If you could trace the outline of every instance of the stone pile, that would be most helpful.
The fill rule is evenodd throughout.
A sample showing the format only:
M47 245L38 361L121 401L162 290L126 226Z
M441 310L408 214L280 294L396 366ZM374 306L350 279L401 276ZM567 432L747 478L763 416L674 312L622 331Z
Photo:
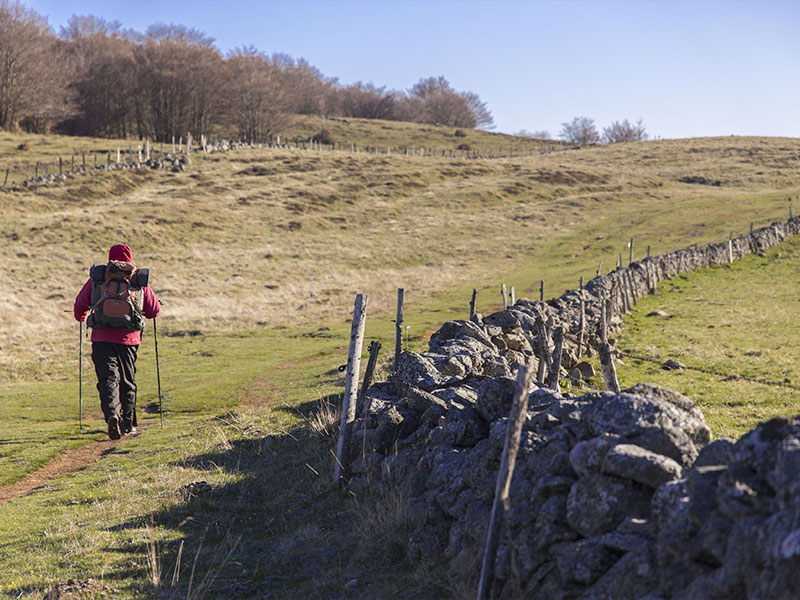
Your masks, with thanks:
M395 374L370 388L359 406L353 427L348 472L350 489L359 496L401 490L411 511L423 525L408 541L408 554L419 562L446 560L477 579L511 403L514 378L521 364L539 370L539 383L532 392L495 564L491 595L506 598L663 598L800 597L800 422L776 420L763 424L737 442L719 440L709 444L710 433L699 410L688 398L656 386L640 384L621 393L595 392L577 396L544 387L548 370L556 364L552 334L559 326L565 333L559 376L563 379L577 363L581 305L585 324L583 355L597 347L601 313L606 309L612 330L633 301L651 290L658 281L697 267L729 262L750 253L761 252L800 231L800 219L775 224L727 243L688 249L645 260L589 281L585 288L546 302L521 301L499 313L446 323L431 337L427 353L403 352Z

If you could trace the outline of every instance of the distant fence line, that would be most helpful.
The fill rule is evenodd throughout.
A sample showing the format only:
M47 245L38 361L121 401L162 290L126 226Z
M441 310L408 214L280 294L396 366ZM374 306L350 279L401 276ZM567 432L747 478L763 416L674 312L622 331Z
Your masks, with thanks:
M94 171L139 168L168 169L182 172L187 158L193 151L205 154L250 148L263 148L292 150L321 153L326 152L444 159L473 160L502 159L551 153L569 147L549 141L538 141L478 148L465 144L455 148L446 148L422 145L401 146L348 143L344 142L324 143L313 138L303 139L298 137L287 139L276 136L267 142L219 139L212 142L203 134L198 143L189 132L185 142L182 136L168 144L146 141L137 144L135 149L131 142L126 149L120 145L115 149L95 149L72 154L66 160L62 157L30 162L21 167L0 167L1 187L13 189L26 188L64 180L69 176L84 174Z

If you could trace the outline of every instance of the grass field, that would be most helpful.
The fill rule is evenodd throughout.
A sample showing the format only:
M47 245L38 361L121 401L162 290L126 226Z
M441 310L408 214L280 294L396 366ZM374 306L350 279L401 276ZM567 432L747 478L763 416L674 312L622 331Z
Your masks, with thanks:
M500 284L515 285L518 297L537 295L541 278L549 298L593 275L599 262L609 271L632 236L637 256L723 239L788 216L788 199L800 193L800 139L717 138L658 141L572 150L487 161L261 149L197 156L184 174L144 170L92 174L36 190L0 192L0 260L7 278L0 294L4 324L0 332L0 486L18 481L63 451L104 437L84 339L84 435L77 435L78 327L71 314L72 302L92 262L103 262L111 243L130 243L137 263L151 268L153 286L165 305L157 326L166 413L163 431L152 408L156 398L152 330L147 330L139 361L140 406L147 429L75 475L54 480L35 493L0 505L0 590L11 595L93 578L125 597L151 594L156 588L191 596L283 597L311 594L335 597L454 595L445 573L415 573L396 536L404 517L398 497L375 506L331 491L332 439L310 427L325 402L339 393L354 293L369 294L367 340L381 340L385 362L393 345L396 288L405 287L409 346L423 348L426 331L466 314L472 287L478 288L478 309L485 313L498 309ZM785 324L795 301L797 243L790 243L768 254L662 283L660 296L642 300L620 335L621 349L740 376L728 381L690 371L666 373L653 364L628 359L618 369L623 385L645 379L676 388L699 402L716 435L735 435L770 415L792 410L793 388L746 384L742 374L784 384L799 380ZM391 144L414 143L401 123L357 123L363 139L385 135ZM656 307L672 318L646 317ZM0 146L0 160L15 153Z

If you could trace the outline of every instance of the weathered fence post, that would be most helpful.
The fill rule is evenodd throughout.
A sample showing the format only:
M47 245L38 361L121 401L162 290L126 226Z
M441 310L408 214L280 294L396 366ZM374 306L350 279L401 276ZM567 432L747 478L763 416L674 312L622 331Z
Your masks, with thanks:
M553 332L554 350L550 362L550 371L548 377L547 387L557 392L560 392L559 379L562 356L564 339L562 326L556 326Z
M62 175L63 173L63 161L61 157L59 157L59 175Z
M484 600L488 597L493 577L498 541L497 529L501 514L509 510L509 492L522 432L522 428L527 416L528 394L532 378L532 370L527 365L520 368L515 383L511 410L508 421L503 452L497 478L494 500L487 529L487 533L477 596L477 600Z
M549 333L542 317L538 316L535 321L535 329L539 342L539 351L540 355L537 373L537 384L544 387L549 368L550 357L549 352Z
M577 360L580 361L582 357L583 347L584 343L585 327L585 301L582 296L580 299L580 307L579 330L578 343L577 356Z
M540 302L543 302L544 298L544 279L540 280Z
M630 239L629 246L629 266L633 263L633 258L634 238L633 237Z
M84 171L86 168L85 151L82 151L82 167Z
M9 176L10 169L8 167L6 170L5 177L3 185L3 187L5 187L7 183Z
M733 233L731 230L729 237L729 241L728 239L727 246L728 258L729 264L733 264L733 256L732 239Z
M634 284L633 275L630 269L625 270L625 274L628 284L628 288L630 292L631 302L632 306L635 306L637 302L637 298Z
M37 178L38 180L39 174L39 162L37 161L35 165L35 178Z
M510 288L510 296L509 300L510 306L514 306L516 304L515 291L515 286L512 285Z
M473 288L470 304L469 316L471 320L474 315L475 315L476 305L477 289Z
M359 293L356 297L351 330L350 341L346 371L345 388L342 402L340 428L334 472L334 484L338 486L347 462L349 454L349 443L350 425L355 417L357 391L366 315L367 296Z
M369 353L369 357L366 371L359 398L362 402L363 408L362 448L362 458L365 453L366 438L367 420L369 413L371 403L366 398L366 393L369 388L381 347L381 343L374 340L370 344L368 349Z
M598 348L606 388L618 394L620 390L615 367L612 358L608 341L608 321L607 314L610 309L610 301L606 299L606 310L602 311L602 316L600 325L601 329L600 335L601 341Z
M600 277L602 266L602 261L600 261L596 272L596 276Z
M402 351L403 319L404 321L404 288L398 288L397 293L396 333L395 347L394 370L396 373L398 367L399 357Z
M506 310L508 307L508 298L507 294L506 285L504 282L501 287L501 292L503 305L503 309Z
M382 346L380 342L373 340L368 347L369 357L362 386L359 395L359 399L363 401L367 391L371 384L379 353Z

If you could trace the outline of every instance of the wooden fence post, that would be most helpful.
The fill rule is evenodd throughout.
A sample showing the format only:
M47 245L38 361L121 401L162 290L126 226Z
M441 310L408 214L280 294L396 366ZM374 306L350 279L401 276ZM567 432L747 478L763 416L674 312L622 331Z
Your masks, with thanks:
M349 443L350 425L355 417L356 399L366 316L367 296L359 293L356 297L352 323L344 392L341 411L340 431L338 440L336 461L334 469L334 484L339 486L343 472L346 468L349 454Z
M580 307L579 330L578 344L577 355L577 360L580 361L582 357L583 345L584 345L585 325L585 302L583 297L580 297Z
M5 187L7 183L9 176L10 169L8 167L6 170L5 177L3 185L3 187Z
M608 340L608 320L607 316L610 311L610 300L606 300L606 310L602 311L600 327L601 327L600 337L601 341L598 348L606 388L618 394L620 390L615 367L611 356L610 347Z
M733 233L731 230L729 237L729 241L728 239L727 246L728 258L729 264L733 264L733 258L732 239Z
M63 162L62 157L59 157L59 175L62 175L63 173Z
M550 356L549 355L549 333L542 317L538 316L535 322L535 329L539 342L539 348L540 354L537 375L537 382L540 386L544 386L549 369Z
M476 305L477 289L473 287L472 295L470 303L470 309L469 316L471 320L474 315L475 315Z
M396 373L398 367L399 357L402 351L403 319L404 321L404 288L399 288L397 291L397 302L396 325L395 355L394 360L394 370Z
M362 386L359 395L359 399L363 401L367 390L369 389L376 365L379 353L382 346L380 342L373 340L368 347L369 357Z
M625 272L626 279L628 284L628 288L630 292L631 303L634 307L637 302L637 298L632 274L629 268Z
M512 285L510 288L510 297L509 302L512 307L516 304L515 291L515 286Z
M544 298L544 283L543 279L541 280L540 281L540 302L543 302Z
M596 272L596 276L600 277L602 266L602 261L600 261Z
M504 282L501 287L501 292L503 304L503 308L505 311L508 307L508 298L507 294L506 285Z
M35 178L37 178L38 180L39 174L39 162L37 161L35 165Z
M528 394L532 378L532 370L527 366L522 366L519 370L515 383L511 410L508 421L503 452L496 482L495 495L488 526L478 590L477 595L477 600L484 600L488 597L494 573L493 569L496 556L498 541L497 529L501 513L509 511L509 492L522 432L522 428L527 416Z
M629 244L629 266L633 263L633 258L634 238L631 238Z
M369 358L367 367L359 398L362 402L363 408L362 448L362 458L365 453L366 438L367 420L369 413L371 403L366 398L366 393L369 388L376 364L381 345L379 342L373 340L370 344L368 349L369 353Z
M82 151L82 167L84 171L86 169L85 152L86 151Z
M550 362L550 371L548 377L547 387L557 392L560 392L559 379L562 356L563 348L563 330L562 326L556 326L553 332L554 350Z

